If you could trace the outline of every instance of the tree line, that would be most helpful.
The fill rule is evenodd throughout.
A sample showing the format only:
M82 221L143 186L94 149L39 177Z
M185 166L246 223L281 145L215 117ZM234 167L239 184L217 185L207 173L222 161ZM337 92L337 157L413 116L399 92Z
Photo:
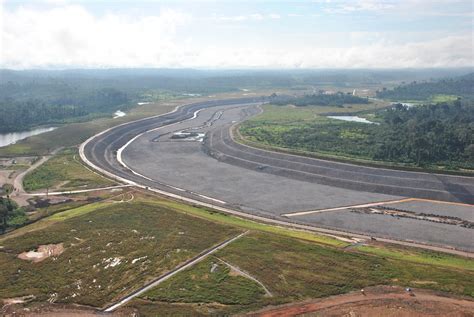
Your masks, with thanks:
M353 157L370 160L391 162L426 167L441 166L451 169L474 169L474 103L458 100L452 103L433 104L413 107L408 108L399 104L390 109L381 110L376 113L376 119L380 124L370 124L351 122L329 119L311 123L296 123L294 125L274 126L278 123L266 123L255 121L248 121L242 125L241 130L242 134L255 140L269 145L313 152Z
M279 105L292 105L300 107L307 106L315 105L322 106L332 106L341 107L345 104L368 104L369 102L368 98L364 98L352 95L351 93L347 93L339 92L333 94L329 94L321 92L317 94L310 94L298 97L288 96L283 95L278 97L275 93L270 98L272 104Z
M49 98L47 97L22 100L23 99L5 98L0 100L0 133L19 131L31 128L39 125L63 123L80 118L84 118L91 115L96 115L105 114L110 115L115 111L122 109L131 101L127 94L112 88L102 88L102 89L76 93L66 94Z
M384 124L376 129L376 135L372 135L373 139L379 141L373 156L376 159L395 161L412 162L420 166L430 164L435 164L464 167L474 169L474 104L458 100L451 104L444 103L406 108L399 104L383 113Z
M474 73L469 74L464 76L453 78L440 80L432 82L426 82L420 83L415 81L405 85L401 85L391 90L384 89L380 91L377 91L377 97L380 98L395 100L429 100L432 96L440 94L451 95L462 97L465 99L474 99Z

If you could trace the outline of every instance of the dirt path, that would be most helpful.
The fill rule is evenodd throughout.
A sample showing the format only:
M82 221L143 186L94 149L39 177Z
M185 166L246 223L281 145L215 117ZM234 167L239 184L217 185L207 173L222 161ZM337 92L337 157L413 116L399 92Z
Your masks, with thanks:
M25 197L26 191L24 190L23 183L24 177L30 172L37 168L43 164L63 148L58 148L52 151L50 155L43 156L37 161L24 171L17 175L13 181L14 191L12 195L12 199L16 201L20 206L28 205L27 199L30 197Z
M216 257L217 259L226 265L231 269L235 271L241 275L248 278L252 280L261 286L264 290L266 294L266 296L271 297L273 297L272 293L271 293L265 285L260 281L248 273L244 271L243 271L238 267L231 264L221 259Z
M268 308L257 312L248 314L247 316L269 317L292 316L296 316L309 313L318 312L330 308L340 308L346 304L361 304L368 307L373 305L376 301L385 300L385 304L389 300L401 301L406 303L410 301L416 301L417 304L421 304L429 302L431 306L435 302L439 307L448 306L457 306L463 309L463 311L474 314L474 301L458 298L441 296L433 292L417 289L413 291L412 296L403 289L399 287L375 287L364 291L365 295L360 292L353 292L348 294L336 296L295 304L284 305L279 307Z
M126 184L128 185L120 185L104 187L88 189L78 190L72 190L51 192L45 193L47 192L35 193L30 193L32 194L25 193L24 195L31 197L36 196L44 196L49 195L47 196L63 195L74 194L92 192L97 191L110 190L124 188L133 186L134 185L130 185Z
M16 176L13 182L13 185L15 189L15 195L13 196L25 194L26 193L23 186L23 180L26 175L27 174L37 168L48 160L53 156L51 155L47 155L49 156L44 156L42 157L27 169Z

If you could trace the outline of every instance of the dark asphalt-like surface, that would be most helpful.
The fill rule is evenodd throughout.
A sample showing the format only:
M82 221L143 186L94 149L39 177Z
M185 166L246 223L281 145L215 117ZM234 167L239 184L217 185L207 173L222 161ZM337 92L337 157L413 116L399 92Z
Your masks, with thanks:
M440 245L450 245L466 250L472 250L472 243L465 240L472 230L459 232L446 225L434 226L428 222L414 221L409 230L400 230L404 226L395 225L393 230L389 229L393 223L393 217L379 216L386 218L375 223L371 220L364 221L361 216L357 222L351 219L358 214L327 213L327 219L316 216L295 217L289 220L279 214L290 211L310 210L397 199L403 196L472 203L474 199L474 183L473 178L380 169L294 156L286 154L263 151L235 143L229 135L229 126L255 113L255 103L239 109L237 105L258 101L250 98L230 101L213 101L185 106L173 113L116 127L96 137L85 145L84 153L88 160L98 167L113 174L140 184L198 200L273 218L284 219L289 221L355 232L369 232L374 235L398 239L405 239ZM208 132L204 143L170 140L166 133L199 126L198 132ZM116 151L137 135L160 127L164 128L153 132L146 133L134 140L124 151L122 157L127 166L146 177L141 177L117 163ZM192 118L196 110L214 108L201 111L196 119L178 123L182 120ZM212 126L200 126L213 120ZM343 216L330 219L338 214Z
M348 189L409 197L439 200L474 204L474 178L466 177L423 173L375 168L335 162L267 151L246 146L235 142L231 137L228 125L210 132L205 145L212 156L224 162L249 168L260 168L261 171L314 183L323 184Z

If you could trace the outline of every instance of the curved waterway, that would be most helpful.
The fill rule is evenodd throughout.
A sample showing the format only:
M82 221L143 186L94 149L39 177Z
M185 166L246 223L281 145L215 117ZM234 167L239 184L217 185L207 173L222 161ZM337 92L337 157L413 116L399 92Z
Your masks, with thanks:
M51 131L56 129L58 127L48 127L46 128L39 128L31 130L18 132L6 133L0 134L0 147L9 146L7 145L13 144L20 140L27 138L31 136L37 135Z
M367 119L356 116L327 116L328 118L340 120L352 122L366 123L371 124L378 124L378 123L367 120Z

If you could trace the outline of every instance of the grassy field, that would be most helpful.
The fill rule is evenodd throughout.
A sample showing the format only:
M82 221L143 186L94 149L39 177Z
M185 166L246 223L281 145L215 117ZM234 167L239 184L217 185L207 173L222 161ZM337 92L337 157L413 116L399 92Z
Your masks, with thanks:
M430 102L434 103L451 102L457 100L459 96L453 95L448 95L439 94L431 96L430 101Z
M468 161L458 158L451 161L442 161L420 165L405 157L399 160L386 160L376 157L381 155L379 149L384 140L379 137L382 133L379 125L350 122L328 118L327 114L341 114L348 115L352 112L373 122L381 123L383 118L372 110L387 107L387 103L380 102L367 105L355 105L351 107L337 108L317 106L300 107L267 105L263 106L263 113L249 119L238 126L236 130L237 141L255 147L306 156L372 166L378 166L414 170L423 170L432 172L471 175L473 172ZM456 96L441 95L437 96L444 100L450 100Z
M163 273L196 254L238 233L238 229L175 212L169 209L138 200L128 203L96 203L60 213L13 232L0 240L0 299L28 295L34 295L38 301L43 301L50 297L53 293L57 293L57 302L76 303L100 307L123 294L130 292L150 279ZM36 249L39 245L63 243L66 250L60 256L48 258L38 264L16 258L18 253Z
M140 300L131 302L130 306L136 308L147 316L157 316L150 313L155 303L161 307L166 303L187 303L186 309L199 313L205 310L203 306L195 307L195 302L220 304L220 307L212 306L208 309L215 314L230 314L244 311L255 310L270 304L274 305L311 298L324 297L347 292L374 285L396 285L429 288L474 297L474 272L461 269L450 269L434 265L422 264L380 256L371 256L320 245L314 243L263 232L252 232L217 253L217 257L244 270L262 282L274 296L265 298L262 293L249 302L245 300L257 285L248 280L246 287L228 280L228 273L220 279L218 274L213 275L210 271L213 263L219 263L212 258L188 270L184 271L142 296ZM228 288L226 292L217 291Z
M254 230L276 234L284 236L336 247L345 247L349 245L348 243L329 236L315 234L311 232L270 225L232 216L204 208L199 208L168 200L160 199L153 199L152 202L169 208L208 220L233 226L248 230Z
M474 297L474 261L464 258L416 249L382 245L357 246L346 250L347 243L336 239L307 232L262 224L213 211L135 192L133 202L125 203L103 201L60 212L0 237L0 299L35 294L37 301L44 301L57 292L57 302L83 304L99 307L129 292L203 250L245 230L251 230L248 234L196 265L176 275L130 304L146 316L154 316L157 309L164 314L176 314L184 312L193 315L228 314L258 309L267 305L343 293L360 288L379 284L421 287ZM63 243L66 249L60 256L49 258L39 263L31 263L17 258L18 253L35 249L40 245ZM263 288L259 284L229 269L221 259L249 273L269 289L273 297L264 296Z
M97 174L86 168L81 162L76 148L69 148L62 151L34 170L26 175L23 182L25 190L30 191L38 190L47 188L61 190L97 188L101 187L112 186L116 183Z
M230 268L221 262L216 257L211 257L201 262L170 280L166 281L154 289L144 295L145 299L156 301L173 302L198 303L212 303L216 302L227 305L248 305L263 298L265 292L261 286L255 282L245 277L236 274L232 274Z
M347 153L345 142L365 141L367 135L359 124L352 124L339 120L327 118L324 114L331 113L341 113L345 114L353 112L368 111L386 107L387 103L380 102L366 105L345 106L344 108L315 106L307 107L300 107L265 105L261 114L251 118L240 125L238 130L241 137L240 141L254 146L272 149L277 149L312 156L350 160L357 160L361 162L371 162L368 156L361 155L361 151L354 150L354 153ZM284 136L296 130L303 134L317 133L321 141L318 148L309 147L304 143L293 142L290 147ZM370 120L376 119L369 113L364 114Z
M373 254L381 257L388 258L421 264L424 264L442 267L472 271L474 272L474 260L463 257L454 256L426 250L421 250L410 248L404 248L398 245L397 247L388 245L379 246L373 245L369 246L365 245L360 245L355 247L355 249L367 254Z
M145 198L148 203L171 209L211 221L233 226L238 227L244 230L248 230L272 234L288 238L300 240L338 249L343 249L351 244L330 236L321 235L316 233L260 223L226 214L216 211L192 206L161 198L155 197ZM450 269L457 269L470 271L474 271L474 260L464 257L420 249L406 247L395 245L360 245L350 249L355 252L396 260L401 260L418 264L427 264Z

